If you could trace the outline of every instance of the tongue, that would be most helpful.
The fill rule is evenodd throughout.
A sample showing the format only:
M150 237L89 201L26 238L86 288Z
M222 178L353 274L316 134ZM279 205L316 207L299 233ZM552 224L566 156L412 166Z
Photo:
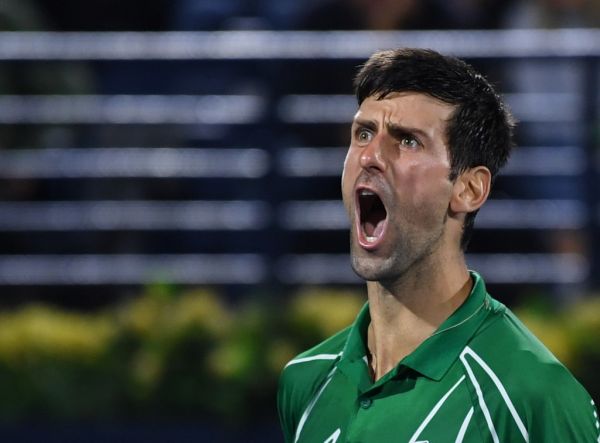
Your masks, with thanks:
M382 233L384 225L383 221L384 221L383 219L379 221L375 227L372 236L377 237L379 237Z
M364 229L365 233L368 237L372 237L377 238L382 234L384 226L384 222L386 215L385 209L382 207L378 208L373 208L364 224Z

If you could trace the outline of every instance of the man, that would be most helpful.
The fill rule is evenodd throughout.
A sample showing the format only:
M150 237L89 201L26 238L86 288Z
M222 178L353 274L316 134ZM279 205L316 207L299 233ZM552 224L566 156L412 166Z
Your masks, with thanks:
M351 258L354 271L367 281L368 301L353 325L289 362L281 376L278 405L286 442L561 442L600 442L600 426L592 399L575 379L505 306L490 297L479 274L467 270L463 254L476 213L488 197L493 179L508 158L512 145L512 118L487 80L462 61L427 50L402 49L375 53L361 69L354 83L359 106L353 122L350 148L345 161L342 182L343 200L351 221Z

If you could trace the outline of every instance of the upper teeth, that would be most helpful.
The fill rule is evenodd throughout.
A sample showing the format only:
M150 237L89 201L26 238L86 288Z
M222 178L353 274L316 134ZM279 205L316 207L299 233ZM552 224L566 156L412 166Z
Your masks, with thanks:
M375 193L371 191L366 189L362 189L360 192L361 197L362 196L366 196L375 195Z

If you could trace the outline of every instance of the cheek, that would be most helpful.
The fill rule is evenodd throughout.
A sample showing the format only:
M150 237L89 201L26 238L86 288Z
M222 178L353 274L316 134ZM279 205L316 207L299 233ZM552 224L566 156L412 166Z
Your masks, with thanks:
M441 205L444 209L448 206L452 191L452 184L448 178L449 170L446 165L440 163L427 165L419 164L408 169L400 178L400 183L397 189L405 190L404 196L414 207L421 208Z

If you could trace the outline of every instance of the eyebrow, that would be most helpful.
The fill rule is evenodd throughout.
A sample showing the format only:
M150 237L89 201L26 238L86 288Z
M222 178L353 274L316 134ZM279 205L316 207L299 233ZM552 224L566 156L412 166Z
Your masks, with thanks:
M368 129L374 131L378 130L377 129L377 123L371 120L356 119L353 123L353 126L357 126Z
M405 126L390 122L389 121L386 125L387 130L391 136L397 139L401 138L407 135L416 135L426 140L430 140L430 136L424 130L417 128ZM357 119L354 121L354 125L368 129L374 131L378 130L378 124L372 120Z
M418 128L409 127L390 122L386 123L386 127L391 136L395 138L395 139L399 139L407 135L416 135L423 139L430 140L430 136L424 131Z

